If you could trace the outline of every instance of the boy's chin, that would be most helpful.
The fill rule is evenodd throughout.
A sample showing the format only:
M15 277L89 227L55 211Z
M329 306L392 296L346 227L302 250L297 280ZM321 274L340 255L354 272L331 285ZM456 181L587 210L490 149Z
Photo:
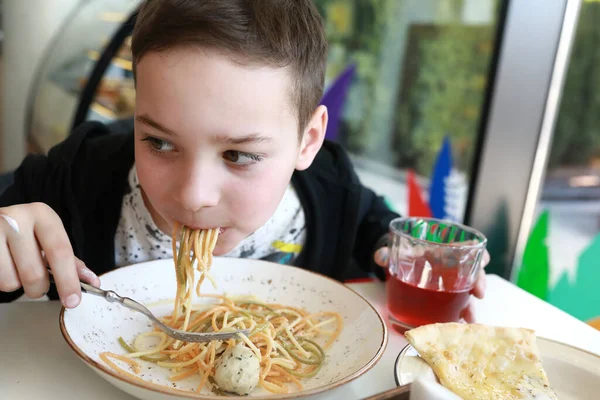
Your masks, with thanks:
M213 256L221 256L226 254L234 250L245 238L249 236L237 230L228 227L224 233L219 236L217 243L213 251Z
M213 251L213 255L216 256L221 256L226 254L233 250L241 240L235 241L237 240L231 240L228 236L227 238L223 237L220 236L215 247Z
M217 245L213 251L213 256L221 256L227 254L230 250L229 251L226 247Z

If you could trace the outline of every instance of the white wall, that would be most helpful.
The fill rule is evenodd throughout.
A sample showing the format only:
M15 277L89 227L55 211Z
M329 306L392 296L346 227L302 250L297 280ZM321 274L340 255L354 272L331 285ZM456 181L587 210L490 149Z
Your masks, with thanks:
M81 0L3 0L3 22L5 38L3 45L4 82L3 89L4 102L3 107L2 136L0 137L2 153L0 157L0 170L12 169L18 166L25 154L26 145L25 134L25 121L27 100L35 72L46 47L67 16Z

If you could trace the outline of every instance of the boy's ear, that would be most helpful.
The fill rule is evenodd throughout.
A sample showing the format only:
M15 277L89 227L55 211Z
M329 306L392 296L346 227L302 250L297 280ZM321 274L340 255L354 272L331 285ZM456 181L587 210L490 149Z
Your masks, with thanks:
M311 165L316 155L320 149L324 141L328 122L328 112L326 106L320 105L315 111L312 116L303 133L300 145L300 150L296 165L296 170L305 170Z

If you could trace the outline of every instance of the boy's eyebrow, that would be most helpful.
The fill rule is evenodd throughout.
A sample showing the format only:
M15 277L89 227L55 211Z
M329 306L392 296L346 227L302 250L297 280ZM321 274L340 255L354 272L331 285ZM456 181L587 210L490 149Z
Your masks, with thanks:
M149 126L164 133L168 135L174 136L178 135L173 131L167 128L161 124L154 120L152 118L145 114L139 116L137 116L136 119L139 122Z
M215 140L219 143L230 144L238 144L259 143L268 142L272 140L272 138L267 136L263 136L259 133L252 133L247 135L239 137L231 137L224 135L219 135L215 136Z
M268 136L264 136L259 133L253 133L238 137L232 137L225 135L216 135L214 138L215 142L226 144L237 144L260 143L268 142L272 141L272 138ZM137 121L171 136L178 136L175 132L154 120L146 114L135 117Z

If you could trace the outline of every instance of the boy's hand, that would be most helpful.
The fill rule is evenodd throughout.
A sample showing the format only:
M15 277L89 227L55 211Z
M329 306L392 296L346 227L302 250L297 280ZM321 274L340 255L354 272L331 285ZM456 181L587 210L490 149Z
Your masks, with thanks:
M80 303L81 297L79 278L95 286L99 286L100 282L98 277L80 260L74 256L73 250L60 218L50 207L42 203L32 203L0 208L0 291L11 292L23 287L26 295L31 298L40 298L49 290L49 280L46 264L51 268L60 298L64 306L68 308L76 307Z
M486 288L486 275L484 269L489 263L490 259L490 256L486 248L483 256L482 263L482 268L480 269L480 273L474 287L471 292L474 296L481 299L484 297ZM389 264L389 251L388 247L383 247L375 252L374 259L377 265L384 268L388 268ZM475 321L472 306L471 305L465 310L463 317L467 322L471 323Z

